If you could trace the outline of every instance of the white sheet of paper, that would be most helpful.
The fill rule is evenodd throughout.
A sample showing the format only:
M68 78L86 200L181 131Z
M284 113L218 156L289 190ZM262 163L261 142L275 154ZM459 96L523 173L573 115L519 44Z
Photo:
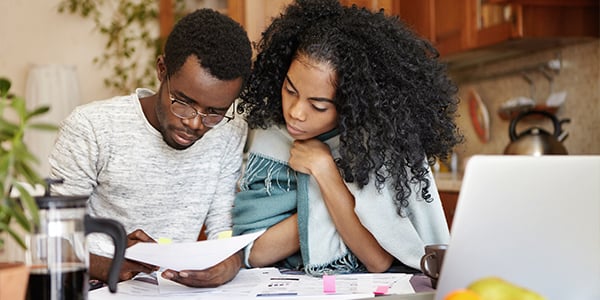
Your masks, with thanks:
M256 268L254 269L241 269L237 276L230 282L217 288L206 289L186 287L162 278L156 273L152 277L156 282L148 283L135 279L119 283L117 294L111 294L106 287L92 291L89 295L89 300L112 299L119 300L164 299L199 300L203 299L218 300L242 299L247 300L267 299L272 300L291 299L295 300L308 299L356 299L373 298L373 292L378 286L385 285L390 287L388 294L411 294L415 292L410 284L411 274L387 273L381 273L336 275L336 293L324 295L323 290L323 279L303 274L294 275L282 274L276 268Z
M322 297L326 294L328 299L334 295L341 297L348 296L345 299L374 297L372 296L378 286L389 286L388 294L411 294L415 292L410 283L411 274L393 273L368 273L366 274L345 274L335 275L335 293L324 293L323 279L306 275L290 275L284 274L274 277L272 276L260 286L257 286L253 293L257 298L266 297L270 299L275 296L284 295L290 296L315 297Z
M157 279L159 288L159 292L161 295L166 294L205 293L210 292L225 293L229 293L233 295L253 296L252 291L258 286L262 284L271 277L280 276L280 272L275 268L254 268L252 269L241 269L237 275L229 282L217 288L194 288L185 286L167 279L162 278L160 274L157 274Z
M134 260L177 271L186 270L202 270L213 266L224 260L250 243L260 236L265 230L257 232L223 239L184 243L161 244L155 243L138 243L126 249L125 258Z

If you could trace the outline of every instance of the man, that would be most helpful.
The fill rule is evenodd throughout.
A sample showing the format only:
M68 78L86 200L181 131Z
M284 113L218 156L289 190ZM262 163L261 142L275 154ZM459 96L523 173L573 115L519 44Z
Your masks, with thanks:
M183 18L176 25L167 40L164 53L156 61L157 75L161 83L157 94L147 89L137 89L134 94L90 103L76 108L61 125L55 146L50 155L51 177L64 179L64 184L52 186L54 193L64 195L89 195L89 212L94 216L114 219L122 223L128 233L128 246L161 238L171 238L174 242L195 241L205 224L207 239L214 239L224 232L231 230L231 208L242 162L242 153L248 127L241 118L234 118L232 106L250 72L252 51L247 35L241 26L229 18L209 9L201 9ZM183 284L196 287L214 287L231 280L241 268L241 258L236 254L208 270L165 271L162 276ZM104 235L92 234L88 239L90 254L90 278L106 281L112 253L112 243ZM126 260L121 268L120 280L128 280L140 272L152 273L157 267Z

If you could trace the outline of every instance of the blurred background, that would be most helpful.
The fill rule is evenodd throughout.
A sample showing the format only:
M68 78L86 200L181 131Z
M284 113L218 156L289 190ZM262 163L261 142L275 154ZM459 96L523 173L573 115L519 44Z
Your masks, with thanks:
M454 156L436 166L438 186L445 202L449 224L460 187L461 174L469 157L475 154L503 154L510 142L509 129L519 112L542 109L553 117L532 116L515 122L515 132L520 133L536 126L552 134L557 133L552 118L560 122L560 142L570 155L600 154L600 45L599 0L371 0L361 1L341 0L344 5L356 4L373 10L384 9L386 14L397 15L422 36L428 39L441 53L440 59L448 65L448 72L459 87L460 106L458 124L466 139L465 143L456 148ZM77 9L72 14L68 8L88 1L76 0L1 0L0 5L0 77L7 77L13 82L12 92L25 97L31 105L48 104L52 108L47 120L58 124L76 105L133 92L138 85L156 89L154 64L161 42L181 15L200 7L211 7L231 16L245 27L252 41L257 41L261 32L270 21L291 0L181 0L89 1L97 6L86 18ZM30 147L41 159L40 172L45 175L48 168L45 159L54 139L54 133L37 133L27 137ZM108 41L123 42L129 37L148 37L127 45L129 53L116 54L114 46L107 46ZM127 24L123 19L127 14L136 15L141 23ZM102 33L102 26L114 35ZM109 26L121 23L121 28ZM59 13L61 5L67 9Z

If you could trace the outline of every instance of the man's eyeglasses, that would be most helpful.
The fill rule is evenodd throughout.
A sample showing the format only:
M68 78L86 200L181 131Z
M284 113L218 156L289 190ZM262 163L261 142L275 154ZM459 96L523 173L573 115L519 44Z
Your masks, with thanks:
M213 127L220 123L224 118L227 119L227 123L234 118L234 115L230 116L219 114L210 113L208 114L203 113L197 110L188 103L182 100L176 98L171 94L170 89L170 80L171 79L167 78L167 85L169 98L171 102L171 112L176 116L182 119L193 119L200 115L202 124L207 127ZM235 110L235 103L234 105L234 112Z

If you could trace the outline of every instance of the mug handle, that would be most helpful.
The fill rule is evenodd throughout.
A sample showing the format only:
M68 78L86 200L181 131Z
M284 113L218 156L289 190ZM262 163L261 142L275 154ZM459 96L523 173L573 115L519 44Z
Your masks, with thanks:
M439 275L439 269L437 273L433 274L432 273L429 269L429 265L428 261L432 258L436 258L436 254L435 252L431 252L426 254L421 258L420 266L424 274L434 279L438 279Z
M108 286L111 293L116 293L120 270L123 262L127 243L127 236L123 225L115 220L103 218L95 218L87 214L85 214L84 221L85 235L93 232L109 234L113 241L115 250L109 271Z

